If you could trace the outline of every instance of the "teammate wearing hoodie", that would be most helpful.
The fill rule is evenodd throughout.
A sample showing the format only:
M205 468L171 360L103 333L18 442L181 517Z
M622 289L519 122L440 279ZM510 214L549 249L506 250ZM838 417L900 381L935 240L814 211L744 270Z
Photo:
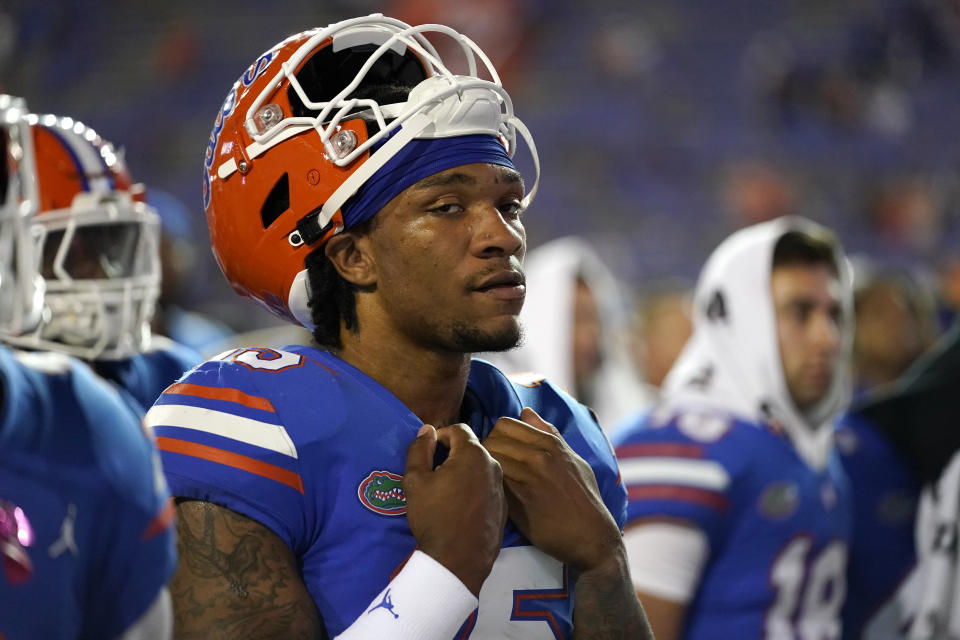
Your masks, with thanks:
M839 638L845 589L844 576L851 522L849 491L833 447L832 417L847 404L850 392L851 284L846 260L831 232L802 218L783 218L737 231L717 248L703 268L694 297L694 334L666 379L660 404L645 420L626 429L614 438L629 499L626 539L633 581L659 640L718 638Z
M625 298L625 292L609 269L586 241L570 235L546 243L529 252L524 261L528 295L519 317L524 335L522 344L514 350L481 355L508 372L535 372L549 377L555 384L569 392L595 412L602 427L610 435L628 416L649 410L655 392L645 383L631 358L627 339L629 302Z

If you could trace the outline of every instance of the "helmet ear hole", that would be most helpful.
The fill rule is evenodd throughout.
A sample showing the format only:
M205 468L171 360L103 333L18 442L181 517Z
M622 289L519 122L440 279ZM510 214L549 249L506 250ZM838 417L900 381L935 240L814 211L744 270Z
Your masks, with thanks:
M289 182L288 173L284 173L271 190L264 202L261 208L261 216L263 228L267 228L286 211L290 208L290 203Z

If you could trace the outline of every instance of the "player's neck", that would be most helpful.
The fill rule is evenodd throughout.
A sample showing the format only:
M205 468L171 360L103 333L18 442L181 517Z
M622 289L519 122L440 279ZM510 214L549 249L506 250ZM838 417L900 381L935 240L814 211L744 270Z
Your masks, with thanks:
M427 350L399 341L388 341L370 340L361 335L343 335L343 347L336 353L339 357L375 380L391 392L425 423L439 427L458 422L470 365L470 354L450 353L439 353Z

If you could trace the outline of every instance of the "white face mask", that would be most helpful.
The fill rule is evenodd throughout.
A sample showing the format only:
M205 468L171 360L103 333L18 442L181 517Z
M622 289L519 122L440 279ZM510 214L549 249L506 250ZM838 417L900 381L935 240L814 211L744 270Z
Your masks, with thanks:
M158 218L154 210L145 204L131 201L128 194L79 194L71 208L46 212L33 218L30 227L30 252L35 256L36 274L43 280L45 290L41 315L34 328L6 341L22 346L60 351L88 360L126 358L144 350L149 340L149 325L159 293L160 278Z

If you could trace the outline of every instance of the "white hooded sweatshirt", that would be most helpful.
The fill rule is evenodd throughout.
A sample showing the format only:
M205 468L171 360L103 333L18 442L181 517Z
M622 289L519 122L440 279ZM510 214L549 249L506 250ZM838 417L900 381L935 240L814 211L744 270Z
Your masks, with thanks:
M573 304L578 278L584 282L593 294L601 323L600 338L601 362L587 390L589 398L577 398L592 407L607 434L627 416L650 407L653 396L651 389L644 383L630 356L627 340L629 297L591 247L582 239L570 236L551 241L528 253L524 262L527 292L520 319L524 332L523 344L510 352L480 354L508 374L530 372L545 376L555 384L572 394L576 393L573 365Z
M834 256L841 284L842 328L837 368L828 392L812 409L802 414L796 407L787 388L780 356L776 317L771 290L773 251L779 239L789 231L803 231L816 236L829 233L822 227L804 218L786 217L746 228L732 234L712 253L700 274L693 301L693 333L665 380L660 401L650 421L655 426L678 415L728 415L761 429L771 426L782 429L805 464L819 473L827 467L833 445L833 417L847 406L851 393L850 356L852 345L852 293L850 269L839 247ZM625 538L636 588L684 604L693 598L709 551L706 534L683 523L658 522L628 529ZM702 420L698 429L726 428L729 423L723 420ZM704 431L703 439L712 440L711 433Z
M728 413L754 424L777 424L784 429L801 457L815 470L825 468L833 440L832 420L849 403L851 392L850 356L852 345L852 285L850 265L838 247L835 257L841 283L843 324L838 365L830 388L822 400L809 411L802 413L796 407L787 388L780 357L776 318L770 289L773 253L777 241L789 231L801 231L816 235L832 235L823 227L801 217L784 217L737 231L722 242L709 258L702 271L694 295L693 334L664 382L661 406L668 415L672 410L702 407Z

